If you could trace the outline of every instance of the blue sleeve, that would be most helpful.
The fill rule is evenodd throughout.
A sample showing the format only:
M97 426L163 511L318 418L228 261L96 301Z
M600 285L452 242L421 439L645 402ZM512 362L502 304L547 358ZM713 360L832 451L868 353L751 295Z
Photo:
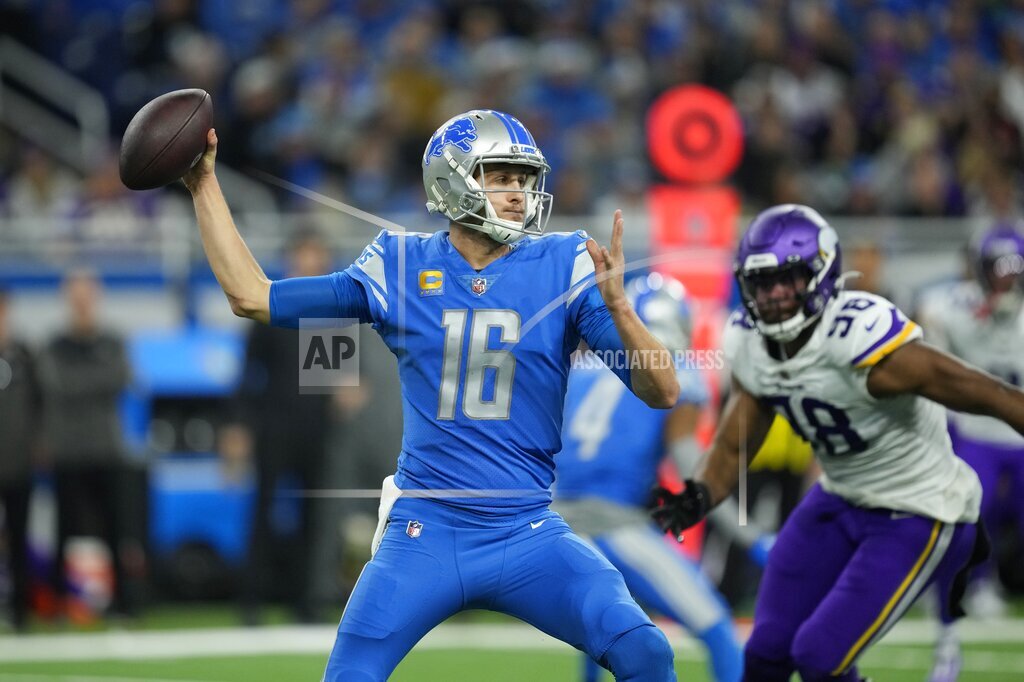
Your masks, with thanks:
M577 331L588 346L602 357L609 357L619 359L610 368L631 391L632 388L629 364L626 360L626 349L596 285L591 285L578 295L570 309L574 316Z
M402 248L386 230L381 230L372 242L367 245L356 261L343 272L362 285L365 302L370 312L374 326L380 331L380 326L388 324L389 310L394 302L395 286L399 279L395 257L396 248Z
M363 285L345 271L322 276L293 278L275 281L270 285L270 325L281 327L298 328L300 320L304 318L354 318L362 322L373 322Z

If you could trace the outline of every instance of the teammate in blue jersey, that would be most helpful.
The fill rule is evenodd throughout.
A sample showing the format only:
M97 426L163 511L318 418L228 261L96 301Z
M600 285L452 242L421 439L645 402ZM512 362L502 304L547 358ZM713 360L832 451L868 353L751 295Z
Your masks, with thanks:
M281 326L296 326L303 318L352 318L372 324L398 359L404 410L403 444L396 474L386 481L372 560L366 564L343 614L323 679L356 682L385 680L403 657L426 632L459 610L481 608L511 614L599 659L619 680L674 681L672 651L666 639L631 598L619 573L548 508L571 354L582 340L594 349L630 355L617 375L633 392L652 407L670 408L680 392L669 352L652 336L629 305L623 286L622 217L616 211L610 250L578 233L542 235L552 197L543 190L548 166L529 132L515 118L496 111L477 110L453 117L429 141L421 164L430 209L448 217L450 229L432 235L382 231L348 270L322 277L269 282L237 233L213 172L217 137L211 130L206 155L184 179L192 194L207 257L236 314Z
M563 450L556 456L557 470L554 508L577 533L590 539L625 577L627 587L638 601L675 620L697 636L706 647L716 681L737 682L741 679L743 655L730 616L721 597L696 564L676 550L648 516L646 508L659 465L668 453L680 476L691 477L702 452L694 434L701 409L709 395L697 368L680 365L678 377L681 388L678 404L673 411L653 410L626 392L621 382L592 354L581 356L570 374L563 427ZM690 346L690 311L681 282L655 273L632 280L626 287L627 295L644 324L677 357ZM770 540L749 526L739 526L735 505L720 505L716 510L720 529L745 546L763 566ZM601 672L590 658L585 659L584 680L594 682Z

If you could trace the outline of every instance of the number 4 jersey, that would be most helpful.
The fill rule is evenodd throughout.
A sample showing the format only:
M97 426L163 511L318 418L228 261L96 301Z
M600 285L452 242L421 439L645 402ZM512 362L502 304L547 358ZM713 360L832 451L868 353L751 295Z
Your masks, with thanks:
M365 291L374 328L398 359L404 414L403 442L395 482L404 492L419 490L459 506L518 510L550 504L555 452L560 451L560 430L570 357L582 338L595 349L622 346L593 278L594 267L585 245L586 233L555 233L516 241L511 251L479 272L471 268L449 241L447 232L432 234L381 232L345 274L359 280Z
M944 407L913 394L881 399L873 398L866 388L867 375L875 364L898 348L923 336L920 328L887 300L867 292L843 291L828 306L806 345L791 359L780 361L769 356L764 339L746 315L739 311L730 318L722 344L735 381L787 419L799 435L810 442L823 470L821 486L858 506L890 509L922 515L950 523L976 520L982 493L975 473L954 455L946 428Z

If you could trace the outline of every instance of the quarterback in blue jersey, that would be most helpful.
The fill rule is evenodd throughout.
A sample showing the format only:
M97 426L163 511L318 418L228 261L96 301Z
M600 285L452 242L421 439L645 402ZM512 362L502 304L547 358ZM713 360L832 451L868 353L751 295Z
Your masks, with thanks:
M680 399L674 411L653 410L625 391L621 381L592 354L582 356L570 374L563 427L563 449L558 456L554 508L577 533L590 539L623 574L629 591L642 603L673 619L698 637L707 649L715 681L737 682L741 679L743 655L729 614L720 595L692 561L676 550L645 511L660 463L668 454L681 477L691 476L701 452L694 435L699 414L709 395L697 369L679 366ZM626 287L627 295L644 324L670 350L678 353L688 349L691 330L690 311L681 282L655 273L632 280ZM768 540L750 526L740 527L735 506L721 505L717 510L733 517L716 519L722 529L763 561ZM601 671L587 658L583 679L594 682Z
M620 574L548 508L571 353L580 344L641 359L619 371L619 378L646 404L666 409L674 405L680 391L668 351L649 332L629 304L623 287L622 218L616 211L610 250L580 233L543 235L551 198L543 189L548 166L527 129L517 119L497 111L474 110L446 121L429 141L421 162L429 209L447 216L450 229L432 235L382 231L348 270L322 277L269 281L240 239L213 173L217 135L210 131L206 155L184 179L193 197L206 255L236 314L281 326L296 326L303 318L352 318L372 324L398 359L403 398L404 432L397 473L386 481L372 559L365 566L343 614L323 680L353 682L384 681L407 652L434 626L463 609L488 609L513 615L601 661L619 680L674 681L673 655L666 639L631 598Z

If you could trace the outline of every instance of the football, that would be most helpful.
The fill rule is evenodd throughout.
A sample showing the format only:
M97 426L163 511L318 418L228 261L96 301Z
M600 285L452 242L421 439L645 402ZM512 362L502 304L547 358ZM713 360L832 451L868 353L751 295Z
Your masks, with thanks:
M131 120L121 142L119 164L120 176L123 183L132 190L143 190L157 188L174 182L183 176L201 156L206 147L207 132L212 126L212 107L210 95L202 89L183 89L164 94L147 103Z

